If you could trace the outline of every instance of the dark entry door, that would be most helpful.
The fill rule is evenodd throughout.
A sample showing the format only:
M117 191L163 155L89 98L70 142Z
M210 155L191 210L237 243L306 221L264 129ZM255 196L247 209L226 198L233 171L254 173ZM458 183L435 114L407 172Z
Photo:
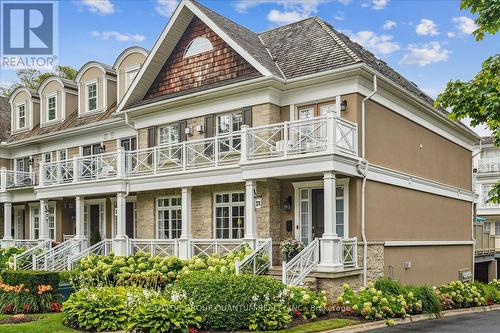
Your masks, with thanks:
M89 209L90 229L90 235L91 245L97 243L98 239L101 239L103 235L100 235L100 230L99 226L100 218L100 206L98 205L90 205Z
M126 235L130 238L134 238L134 203L132 202L127 202L126 205Z
M312 196L311 200L312 208L312 235L313 239L317 237L318 238L322 237L324 230L324 193L323 189L312 189Z

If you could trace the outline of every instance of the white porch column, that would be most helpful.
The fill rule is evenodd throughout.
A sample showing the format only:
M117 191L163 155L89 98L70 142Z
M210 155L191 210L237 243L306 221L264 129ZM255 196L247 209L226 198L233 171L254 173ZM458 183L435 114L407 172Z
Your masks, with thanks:
M190 257L189 244L190 246L190 240L192 237L191 212L191 188L189 187L182 188L181 207L181 220L182 218L181 227L181 235L178 241L178 256L182 259L186 259Z
M321 260L318 266L318 271L328 271L342 269L342 264L340 258L340 239L336 233L336 184L335 173L331 172L324 173L324 232L322 238L320 238L320 248Z
M116 198L116 235L113 241L113 251L115 255L122 256L127 255L127 239L125 234L126 226L126 200L125 193L121 192L118 192Z
M75 222L76 228L75 235L75 239L83 239L85 238L84 229L84 197L82 196L76 196L75 201Z
M10 202L5 202L4 205L4 234L2 242L2 247L9 247L13 245L12 228L12 203Z
M49 209L47 200L43 199L41 201L40 199L39 218L39 240L50 240L49 233L49 220L48 222Z
M245 184L245 223L244 227L245 229L244 239L253 244L257 237L256 217L255 200L254 196L256 192L256 180L247 180Z

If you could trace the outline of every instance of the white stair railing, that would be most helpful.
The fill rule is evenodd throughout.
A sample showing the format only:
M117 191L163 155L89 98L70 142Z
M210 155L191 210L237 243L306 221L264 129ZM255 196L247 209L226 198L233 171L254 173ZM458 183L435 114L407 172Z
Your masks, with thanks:
M189 257L198 256L210 256L214 254L220 255L221 257L233 252L238 252L244 247L248 246L244 240L240 239L191 239L189 248L190 250Z
M129 239L129 254L132 255L136 253L143 253L148 254L154 257L155 256L165 257L168 256L178 256L178 245L176 239Z
M86 244L86 240L80 239L72 239L58 245L50 250L46 251L39 255L34 255L33 265L33 269L37 270L56 271L62 271L67 269L68 267L69 258L74 255L81 252Z
M50 249L51 241L41 241L35 246L19 254L15 254L13 258L13 265L15 270L32 270L33 268L34 259L36 255L44 252Z
M259 240L257 243L258 245L252 253L247 256L241 261L237 261L235 265L236 274L251 274L258 275L262 274L266 272L268 268L272 266L272 239L266 239L264 240Z
M21 248L30 249L39 245L40 243L40 241L39 240L31 239L14 239L13 244L14 242L14 247Z
M319 262L319 240L316 238L310 243L290 261L283 265L282 278L282 282L287 285L295 286L303 283L304 278L312 271L316 268Z
M104 239L99 242L89 247L78 253L71 255L68 260L68 270L72 270L76 265L78 263L84 258L94 255L101 256L105 256L109 255L112 251L112 239Z

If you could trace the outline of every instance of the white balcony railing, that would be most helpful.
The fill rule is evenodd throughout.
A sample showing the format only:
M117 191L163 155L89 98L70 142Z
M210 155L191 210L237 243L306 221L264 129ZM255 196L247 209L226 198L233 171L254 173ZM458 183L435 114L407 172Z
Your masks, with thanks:
M482 158L478 160L476 165L477 171L478 172L485 172L483 173L492 172L500 172L500 157L491 157L489 158Z
M36 182L34 174L32 172L14 171L3 168L0 171L0 190L5 191L6 189L10 189L28 187L34 186Z
M142 176L173 173L207 169L230 165L238 166L241 161L258 161L266 159L306 157L310 155L321 153L329 154L338 153L346 155L357 156L357 124L336 117L332 114L320 117L249 128L243 125L240 132L217 136L200 140L188 141L127 152L120 148L115 152L73 158L73 159L41 164L39 177L41 186L47 186L75 182L81 182L117 178L121 179Z

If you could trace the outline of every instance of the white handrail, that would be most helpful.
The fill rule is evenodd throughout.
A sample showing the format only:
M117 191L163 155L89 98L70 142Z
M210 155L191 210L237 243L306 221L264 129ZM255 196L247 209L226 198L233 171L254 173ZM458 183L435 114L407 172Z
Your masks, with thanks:
M138 252L149 254L152 256L178 256L178 246L177 239L129 239L129 254L131 255Z
M355 237L353 238L344 238L340 240L341 244L342 256L341 255L343 266L346 267L357 267L357 238Z
M50 249L51 241L39 241L37 246L32 247L29 249L19 254L14 254L13 262L14 270L20 269L23 270L29 270L33 269L34 262L34 258L37 252L42 251L42 252L46 250Z
M304 278L312 271L316 268L319 262L319 240L316 238L310 243L290 261L283 265L282 278L282 282L287 285L295 286L303 283Z
M106 256L110 254L112 249L112 239L104 239L99 242L89 247L78 253L71 255L68 260L68 268L69 270L73 269L78 262L83 259L91 255L97 255Z
M241 239L191 239L189 242L189 257L198 256L210 256L216 254L223 256L233 252L237 252L247 245L245 241Z
M42 253L42 254L33 256L33 269L37 270L58 271L66 270L68 267L68 263L71 256L76 254L82 251L85 245L86 240L82 239L71 239L65 242L64 242L49 250Z
M6 177L6 188L27 187L32 186L35 184L35 180L34 173L30 172L18 171L7 170L5 171Z
M235 268L236 274L250 274L259 275L264 273L268 268L272 266L272 239L267 239L263 240L259 240L257 243L259 244L252 253L247 256L241 261L236 261Z

